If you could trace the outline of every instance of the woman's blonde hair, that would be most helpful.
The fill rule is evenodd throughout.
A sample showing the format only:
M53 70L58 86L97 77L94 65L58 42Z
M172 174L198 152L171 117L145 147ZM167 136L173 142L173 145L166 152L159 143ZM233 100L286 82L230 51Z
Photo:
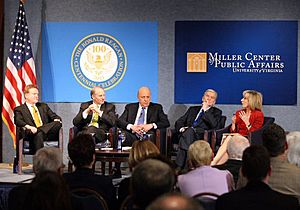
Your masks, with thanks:
M243 91L243 96L248 93L249 97L248 99L249 103L249 106L251 110L256 110L254 109L261 110L262 110L262 107L263 97L261 93L257 91L253 90L247 90Z
M160 152L154 143L153 143L149 140L145 140L143 141L135 141L132 145L132 147L130 151L128 162L130 168L133 168L139 163L145 159L150 156L155 156L160 154Z
M213 157L213 153L209 143L203 140L198 140L191 144L188 150L188 158L190 166L194 168L199 167L205 165L210 165L211 162Z

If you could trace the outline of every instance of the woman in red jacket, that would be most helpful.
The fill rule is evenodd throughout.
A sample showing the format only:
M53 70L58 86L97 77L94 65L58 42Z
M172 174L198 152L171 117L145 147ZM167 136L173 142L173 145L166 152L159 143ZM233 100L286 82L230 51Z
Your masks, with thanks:
M223 137L222 143L216 155L211 164L212 165L217 165L222 164L227 161L228 157L227 152L227 146L229 138L233 135L237 135L248 136L249 132L252 132L262 127L264 120L264 115L262 111L262 94L254 90L245 90L243 93L243 97L241 100L243 109L237 111L232 118L232 123L230 129L231 134Z

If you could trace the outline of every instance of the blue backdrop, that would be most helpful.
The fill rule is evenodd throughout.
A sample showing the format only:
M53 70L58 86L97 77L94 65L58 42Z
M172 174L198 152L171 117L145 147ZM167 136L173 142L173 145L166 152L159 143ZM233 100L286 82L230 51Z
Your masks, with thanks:
M78 22L74 23L68 22L44 22L42 30L42 100L46 102L81 102L90 99L89 92L91 91L79 83L74 76L71 66L72 52L79 41L90 34L99 33L107 34L117 39L123 47L127 57L127 69L121 81L112 88L106 91L107 101L118 102L129 102L136 101L136 95L137 91L140 86L149 86L152 92L152 100L157 102L158 88L158 34L156 22Z
M217 103L222 104L239 104L242 96L242 91L246 89L252 89L260 91L264 97L264 104L277 105L295 105L297 102L297 53L298 21L176 21L175 27L175 103L189 103L187 104L201 103L201 97L206 88L214 88L219 94ZM205 60L207 67L204 72L187 72L187 52L200 53L206 53L207 59Z

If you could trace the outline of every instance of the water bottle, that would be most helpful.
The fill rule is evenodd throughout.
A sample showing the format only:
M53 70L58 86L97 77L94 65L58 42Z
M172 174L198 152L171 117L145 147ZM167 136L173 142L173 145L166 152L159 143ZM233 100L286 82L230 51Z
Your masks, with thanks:
M13 173L18 173L18 161L16 156L14 157L13 168Z
M122 150L122 142L125 136L124 137L124 132L123 134L121 130L119 130L118 133L117 149L118 150Z

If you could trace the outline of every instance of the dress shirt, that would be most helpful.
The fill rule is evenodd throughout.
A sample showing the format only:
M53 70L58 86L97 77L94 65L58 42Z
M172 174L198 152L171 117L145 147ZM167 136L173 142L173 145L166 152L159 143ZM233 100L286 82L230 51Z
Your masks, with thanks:
M137 125L139 117L140 117L141 113L143 107L139 104L139 106L135 120L134 126L135 125ZM144 124L147 124L147 115L148 107L144 107L145 116L144 119ZM130 130L133 125L134 124L128 124L126 128L128 130ZM157 129L157 125L154 123L152 123L154 129Z
M25 103L30 111L32 117L34 120L34 115L32 106L34 106L37 111L40 122L41 122L41 127L43 125L43 121L42 120L38 109L35 104L30 104L26 102Z
M81 113L83 114L82 115L83 119L86 119L89 113L85 111ZM97 105L98 107L98 108L100 111L99 118L102 117L103 111L100 110L101 109L101 105ZM94 114L93 112L93 115L91 119L91 121L89 125L90 126L92 122ZM96 127L99 127L99 123L98 126Z
M195 120L197 119L202 111L203 109L204 113L210 109L212 107L208 107L205 111L203 108L201 108L196 117ZM181 132L181 133L185 131L188 127L183 127L181 128L180 128L179 132Z

